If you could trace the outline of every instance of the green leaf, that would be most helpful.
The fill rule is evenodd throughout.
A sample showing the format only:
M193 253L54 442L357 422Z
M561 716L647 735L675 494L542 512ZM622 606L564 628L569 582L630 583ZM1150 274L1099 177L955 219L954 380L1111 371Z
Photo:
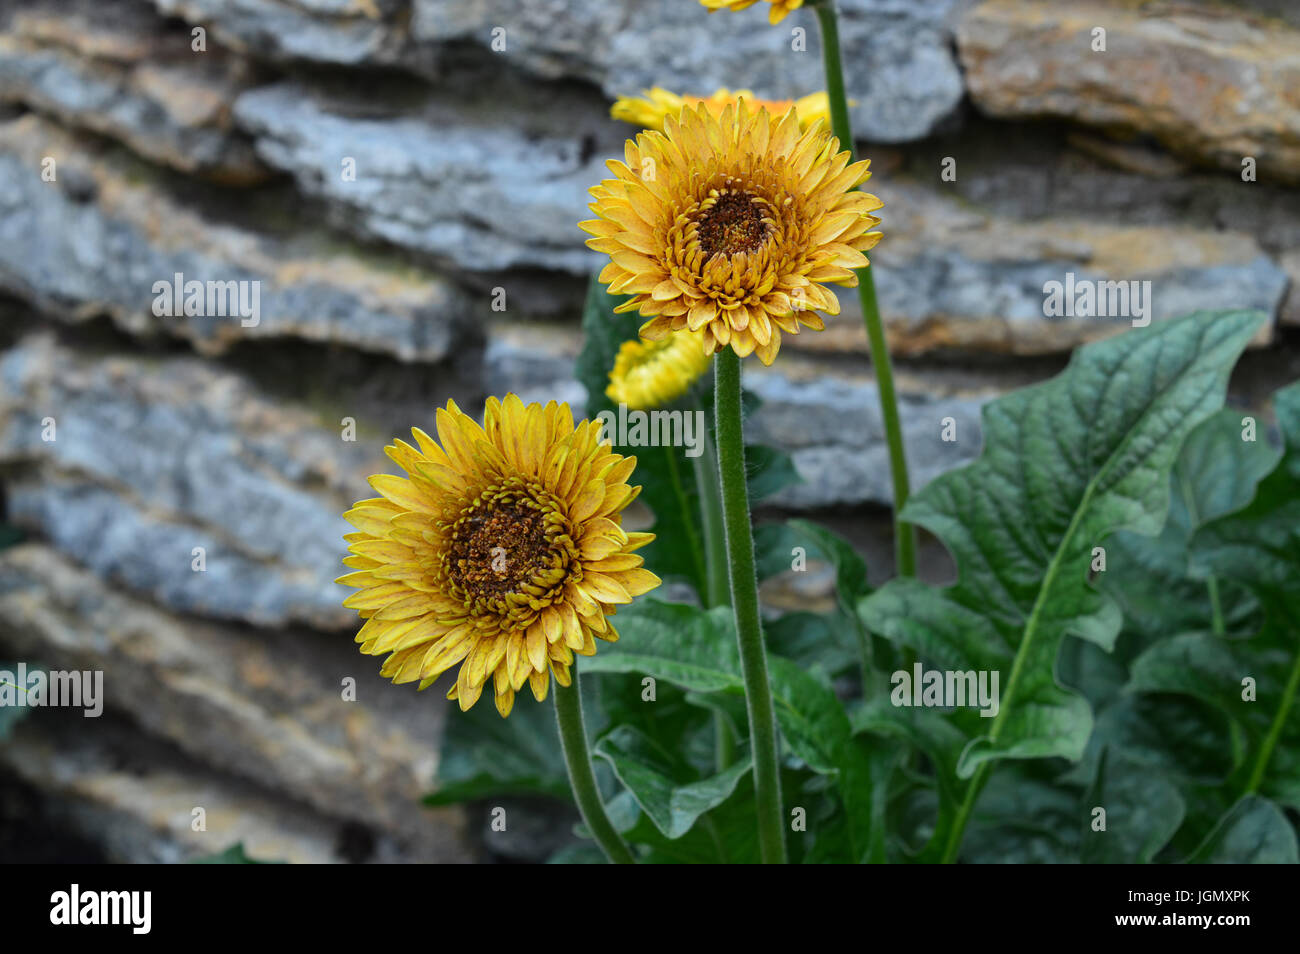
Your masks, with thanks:
M30 714L32 707L26 704L26 697L30 691L28 687L18 685L17 664L0 664L0 741L6 739L17 724ZM28 666L27 671L28 677L40 670L34 666Z
M633 480L643 488L640 500L654 513L657 538L640 551L647 564L662 576L686 580L702 598L706 591L705 553L700 528L700 504L694 467L698 459L686 456L687 447L617 446L616 451L638 458ZM605 393L618 351L624 342L636 339L644 318L634 313L615 314L614 309L629 297L611 295L593 276L588 289L582 320L584 343L576 362L575 375L588 392L586 415L591 420L604 411L617 412L617 407ZM746 448L750 502L769 496L800 479L788 453L756 444ZM711 377L707 374L669 409L686 413L701 412L711 441L713 425ZM743 396L746 412L757 406L757 400L749 393Z
M617 778L632 794L638 804L663 835L670 839L678 839L688 832L700 816L718 806L734 792L738 781L751 770L748 756L713 777L683 782L683 776L694 774L686 763L634 726L622 725L603 737L593 751L609 762Z
M987 404L983 416L984 451L975 463L937 478L909 501L903 517L934 532L951 550L960 572L957 585L938 590L914 580L895 580L859 604L867 627L913 649L939 669L1001 672L1000 712L969 741L957 768L964 778L994 759L1080 758L1093 723L1087 701L1056 683L1055 666L1063 636L1072 633L1109 650L1119 630L1120 615L1114 601L1088 584L1093 547L1120 528L1149 535L1160 531L1168 505L1170 472L1185 435L1221 405L1228 375L1238 355L1266 318L1258 312L1199 313L1079 348L1061 376Z
M1119 864L1150 863L1176 833L1186 813L1184 800L1173 782L1139 763L1103 752L1093 783L1082 802L1083 829L1080 860L1085 863L1112 863ZM1093 829L1095 808L1105 809L1105 830Z
M790 486L801 483L803 479L796 469L792 457L784 451L761 444L747 444L745 449L747 481L750 501L752 505Z
M661 577L683 579L703 595L706 585L703 542L699 530L699 501L694 487L693 464L681 447L641 447L619 446L615 450L638 458L632 481L643 487L641 499L654 513L657 538L640 551L648 566L655 568ZM582 318L583 346L576 362L575 375L587 391L586 418L593 420L603 411L617 411L617 406L605 393L617 353L624 342L638 339L638 329L645 320L635 313L616 314L614 309L629 297L610 295L594 276L590 281Z
M623 343L638 338L638 330L644 319L635 313L616 313L614 309L629 299L629 296L610 295L594 275L589 282L582 318L583 346L576 360L575 377L587 390L586 416L592 420L601 411L612 409L614 405L605 393L618 351Z
M1269 800L1248 795L1231 808L1196 851L1187 859L1188 863L1220 864L1265 863L1297 863L1300 859L1295 832L1280 809Z
M839 770L838 762L852 735L852 729L847 714L832 690L787 660L769 656L769 672L778 722L784 737L794 754L818 774L834 774Z
M0 550L16 545L24 540L24 534L22 529L6 522L0 519Z
M571 796L551 702L538 703L529 695L519 695L509 718L502 719L492 704L481 704L464 713L454 710L448 714L437 777L438 788L422 800L428 805L436 806L495 796L520 794L550 796L568 800Z
M1186 820L1173 845L1183 853L1199 844L1238 797L1248 790L1280 707L1297 653L1276 625L1263 629L1259 601L1249 593L1250 579L1234 580L1233 575L1254 576L1255 559L1234 554L1225 564L1226 574L1215 574L1203 558L1188 560L1189 542L1210 539L1215 527L1230 533L1236 510L1246 514L1265 474L1282 472L1278 451L1261 441L1243 441L1243 413L1225 409L1192 431L1173 471L1171 513L1164 529L1156 539L1118 533L1108 546L1110 561L1102 584L1118 598L1126 614L1121 657L1128 672L1126 694L1102 709L1084 761L1095 766L1097 753L1105 747L1141 766L1145 777L1175 783L1186 805ZM1281 732L1257 788L1279 801L1294 805L1297 799L1296 728L1293 717L1277 723ZM1217 593L1225 639L1205 631L1215 625L1212 590ZM1288 393L1278 395L1279 418L1287 415ZM1244 690L1247 677L1255 682L1255 700Z
M1024 762L1008 766L994 776L980 795L963 849L963 860L977 864L1058 864L1078 861L1080 847L1079 791L1051 776L1042 762Z
M828 562L835 571L835 591L838 613L830 617L822 617L820 628L809 622L807 613L791 614L766 627L769 643L774 651L799 660L804 666L819 665L830 675L871 657L867 634L856 612L858 601L870 592L865 561L848 541L826 528L807 520L790 520L785 522L764 524L754 530L759 579L767 579L791 571L796 549L802 549L804 558ZM819 646L811 640L823 634L829 638Z
M778 724L792 752L815 772L833 777L844 807L850 844L855 862L884 860L886 783L893 766L893 750L876 749L870 758L856 740L846 711L832 690L788 660L769 655L769 672Z
M743 681L732 613L728 606L706 611L688 605L643 598L620 611L615 620L620 634L619 641L600 650L595 656L583 659L580 664L582 673L637 673L654 677L694 692L743 691Z
M585 719L589 740L599 740L605 733L623 725L634 725L645 732L660 748L672 752L685 763L701 771L711 771L715 764L713 719L709 708L700 704L701 699L713 702L720 695L687 693L666 682L655 685L653 694L648 693L641 673L595 673L585 668L585 659L578 664L583 676Z
M640 846L642 862L656 864L746 864L759 862L757 842L754 836L756 821L756 808L753 795L752 771L738 778L735 792L716 810L705 815L687 833L676 839L668 839L641 809L629 792L623 792L609 805L611 820L629 842Z
M1229 725L1223 715L1193 700L1172 696L1160 697L1125 693L1099 712L1093 734L1081 763L1069 775L1085 783L1094 779L1102 751L1107 749L1142 766L1152 775L1162 775L1176 780L1184 790L1189 786L1220 786L1236 765L1228 739Z
M1133 650L1143 649L1170 632L1212 629L1217 599L1225 632L1244 635L1258 628L1253 618L1255 603L1244 588L1227 581L1191 577L1187 548L1192 535L1205 523L1245 507L1251 501L1260 480L1274 468L1280 454L1265 441L1242 441L1242 412L1225 408L1196 427L1187 438L1172 472L1170 511L1162 532L1154 538L1120 531L1107 542L1107 568L1098 583L1118 600L1125 616L1125 630L1135 633L1130 645Z
M834 677L859 663L858 651L843 638L843 626L836 626L836 618L809 612L795 611L763 624L768 647L776 654L789 659L805 670L816 669Z
M607 860L601 848L592 841L583 841L570 844L558 850L547 859L546 864L606 864Z
M956 766L968 736L938 710L919 707L895 706L887 695L878 695L856 707L850 716L853 732L899 740L924 753L935 767L935 784L943 796L940 800L940 813L949 812L958 795Z
M955 769L958 756L966 741L966 736L939 710L920 707L895 706L887 696L882 695L863 702L852 711L851 720L853 732L903 740L910 746L923 752L938 766L946 770L940 774L940 784L955 777Z
M284 861L265 861L252 858L248 856L241 841L230 846L222 852L192 859L190 863L195 864L284 864Z
M791 571L796 547L803 548L807 557L824 560L833 566L836 576L836 597L846 613L854 614L859 600L870 592L865 561L849 542L825 527L811 521L796 519L757 526L754 531L758 574L761 580Z
M807 520L790 520L787 525L799 536L811 543L813 550L831 563L836 572L836 595L842 610L848 617L853 617L859 600L871 592L867 580L867 564L848 541L826 528Z
M1227 786L1234 795L1260 794L1300 811L1300 383L1277 392L1274 404L1287 448L1274 470L1258 484L1254 498L1246 507L1205 524L1192 538L1192 569L1249 587L1265 610L1263 629L1249 639L1221 639L1205 633L1186 634L1156 644L1133 663L1132 686L1133 691L1179 693L1201 699L1230 718L1234 735L1226 741L1242 750L1238 766ZM1252 453L1229 447L1224 452Z
M1193 568L1237 581L1251 589L1261 601L1272 624L1300 637L1300 381L1275 393L1274 404L1286 446L1284 455L1270 474L1260 482L1250 506L1205 525L1192 539Z

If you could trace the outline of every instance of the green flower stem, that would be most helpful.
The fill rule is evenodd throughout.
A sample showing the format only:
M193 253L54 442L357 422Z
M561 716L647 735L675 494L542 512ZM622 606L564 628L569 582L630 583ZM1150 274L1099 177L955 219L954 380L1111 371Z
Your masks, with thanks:
M892 367L874 284L874 271L869 267L857 270L859 298L869 342L870 354L877 383L884 427L888 445L894 501L894 523L897 574L906 577L916 576L916 539L914 527L902 521L900 516L910 494L910 484L894 385ZM834 0L816 0L814 6L821 30L823 58L833 131L843 149L855 153L842 67L837 15Z
M620 864L634 864L634 859L629 849L613 826L604 810L587 746L577 669L572 669L572 684L567 688L555 681L554 692L556 717L572 790L585 824L611 863Z
M1257 792L1262 781L1273 752L1280 738L1292 707L1300 693L1300 652L1295 659L1283 693L1282 701L1257 756L1255 764L1245 786L1244 794L1253 794Z
M693 459L706 557L706 590L703 603L709 608L728 605L730 596L727 574L728 563L724 530L722 526L721 497L718 482L718 469L716 453L712 439L707 432L703 435L702 452ZM727 717L721 712L714 713L716 768L720 773L736 761L735 739Z
M703 438L702 454L693 459L699 497L701 525L704 542L707 584L704 599L705 605L710 608L729 604L730 593L727 571L727 553L725 535L722 523L721 496L718 483L719 474L716 451L711 436L706 433Z
M978 767L966 788L956 816L948 830L941 863L946 864L954 863L962 843L966 827L975 803L987 780L991 763L985 762Z
M746 478L741 399L741 360L729 346L721 351L715 363L715 408L722 504L732 600L746 693L747 712L752 748L761 860L765 863L786 863L774 711L760 618L755 560Z

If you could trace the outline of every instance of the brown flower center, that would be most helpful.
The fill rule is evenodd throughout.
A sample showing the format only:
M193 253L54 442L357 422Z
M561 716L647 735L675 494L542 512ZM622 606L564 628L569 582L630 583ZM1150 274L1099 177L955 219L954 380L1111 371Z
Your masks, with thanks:
M697 235L700 246L708 257L719 252L729 256L742 252L751 252L761 247L771 231L771 224L765 217L762 201L748 192L725 192L704 209L698 221Z
M547 604L563 583L577 551L568 533L567 522L553 500L513 481L506 486L490 488L468 506L451 529L450 540L444 555L444 567L455 591L472 611L508 614L513 610Z

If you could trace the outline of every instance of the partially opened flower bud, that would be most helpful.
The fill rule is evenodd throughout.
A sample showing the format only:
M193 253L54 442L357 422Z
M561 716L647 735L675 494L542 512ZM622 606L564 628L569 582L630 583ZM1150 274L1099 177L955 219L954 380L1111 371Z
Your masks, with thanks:
M778 24L790 13L803 6L805 0L766 0L771 6L769 12L769 23ZM754 4L758 0L699 0L703 5L713 11L724 9L737 11L746 9Z
M679 116L684 109L692 109L702 105L719 115L726 106L736 104L742 97L755 108L765 108L774 115L781 115L792 108L796 111L801 129L807 129L820 120L830 125L829 97L823 90L794 100L766 100L758 98L749 90L732 91L722 87L708 97L680 95L659 87L645 90L641 97L622 96L611 106L611 117L662 132L667 115Z
M634 410L647 410L662 407L681 397L709 368L711 357L702 350L700 333L683 330L657 341L632 340L623 343L616 357L606 392L609 398Z

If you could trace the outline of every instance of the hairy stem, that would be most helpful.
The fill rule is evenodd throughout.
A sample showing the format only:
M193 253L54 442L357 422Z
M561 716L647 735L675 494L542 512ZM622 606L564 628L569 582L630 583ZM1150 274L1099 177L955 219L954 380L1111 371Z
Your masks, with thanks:
M916 541L915 528L901 520L901 513L910 494L910 483L894 386L892 366L875 289L873 269L868 267L857 270L858 292L870 349L870 355L877 384L883 423L888 446L894 503L894 525L896 569L900 576L911 577L916 574ZM837 15L834 0L820 0L813 5L821 28L823 58L833 131L843 149L855 153L842 67Z
M629 849L613 826L604 810L588 750L577 671L575 666L572 676L572 684L566 688L555 681L554 693L556 717L572 790L585 824L611 863L620 864L634 864L634 859Z
M775 719L760 618L755 560L746 479L741 399L741 361L731 348L724 348L715 362L715 408L722 504L732 601L745 686L748 721L752 748L761 858L764 863L786 863L778 763Z

